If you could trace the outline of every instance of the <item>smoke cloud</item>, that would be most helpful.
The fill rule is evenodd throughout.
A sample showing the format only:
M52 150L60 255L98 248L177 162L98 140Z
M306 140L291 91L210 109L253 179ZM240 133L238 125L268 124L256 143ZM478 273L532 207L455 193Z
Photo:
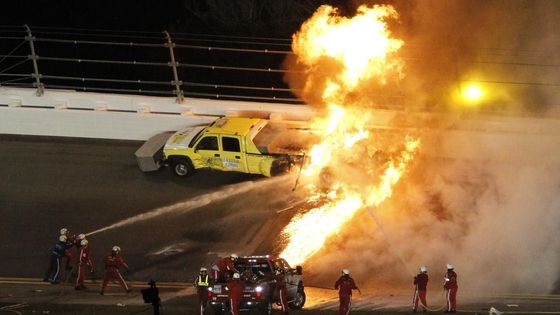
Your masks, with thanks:
M376 209L364 210L314 258L307 264L307 270L319 270L336 277L337 268L349 267L365 286L378 286L383 283L395 287L407 287L420 265L429 267L433 292L439 291L446 263L454 264L459 275L459 286L471 292L549 292L554 290L558 279L560 262L558 255L560 244L557 233L560 227L560 195L560 155L549 150L560 145L560 128L554 136L518 134L502 136L492 134L469 139L452 136L445 141L456 141L453 153L447 150L433 151L416 161L415 167L397 186L394 196ZM481 152L477 159L447 158L452 155L472 156ZM495 150L485 149L485 138L490 139ZM529 145L530 140L540 141L540 145ZM435 144L425 143L426 149Z
M486 93L481 109L501 112L512 111L542 112L553 109L555 105L560 105L558 87L560 83L560 74L557 70L560 63L560 39L556 34L560 26L560 2L553 0L525 1L521 0L459 0L455 1L435 0L410 1L406 0L380 1L363 1L354 1L356 6L363 4L389 3L396 7L399 15L399 20L389 20L391 33L405 42L399 53L406 63L403 72L406 78L397 83L391 82L382 86L367 84L362 91L369 96L369 104L378 107L441 110L456 109L459 95L472 80L479 83ZM321 77L338 66L331 64L315 70L315 73L302 75L297 72L288 73L284 80L294 89L302 89L311 76L317 79L311 83L319 94L323 83ZM285 62L286 68L300 71L304 69L297 61L295 56L289 56ZM299 94L307 103L316 106L321 106L319 95ZM358 98L363 94L353 94Z
M366 286L410 287L413 276L421 265L429 266L430 286L436 290L441 286L446 263L453 263L459 276L459 287L472 292L549 292L557 289L560 270L560 240L557 236L560 225L560 155L557 149L560 144L560 124L553 116L559 97L556 85L560 83L560 74L557 70L559 40L554 35L560 26L558 1L466 1L392 1L401 17L390 29L406 42L401 53L406 62L404 80L377 90L381 95L361 89L361 98L369 96L372 105L398 109L433 111L441 114L428 123L416 120L415 125L422 139L421 154L403 179L396 185L394 195L375 209L364 209L337 235L331 238L323 249L304 264L308 279L316 284L330 286L341 268L349 267L359 282ZM468 109L468 116L459 114L457 95L468 80L480 81L488 94L479 110ZM353 166L340 164L337 173L351 174L357 184L373 179L359 174ZM386 151L396 134L385 131L374 135L380 149ZM310 78L292 75L286 79L294 87L301 87ZM528 111L541 112L542 118L522 118ZM402 122L395 119L388 125L396 128L400 137ZM316 95L302 95L306 101L318 104ZM293 58L285 63L293 69L300 67ZM510 117L482 116L489 111ZM320 70L330 74L328 67ZM371 153L364 158L375 158Z
M401 16L400 23L392 27L407 43L402 51L407 62L406 79L402 83L400 93L411 98L402 100L402 106L435 109L446 109L457 100L457 96L471 80L480 83L487 93L484 103L486 110L503 110L542 112L559 103L557 87L560 82L560 76L558 72L560 39L555 35L560 23L557 17L560 10L560 3L553 0L525 1L521 0L500 0L480 1L460 0L456 1L429 0L425 1L394 1Z

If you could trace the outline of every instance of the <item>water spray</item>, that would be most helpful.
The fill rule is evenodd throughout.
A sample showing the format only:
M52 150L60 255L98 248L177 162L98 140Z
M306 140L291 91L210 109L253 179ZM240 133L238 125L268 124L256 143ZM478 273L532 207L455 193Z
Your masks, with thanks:
M374 214L373 210L374 209L370 207L366 209L367 214L370 216L377 226L381 232L383 236L384 239L389 246L389 247L405 268L411 277L413 277L415 273L411 273L410 270L411 270L408 265L397 250L396 251L397 247L391 242L378 217Z
M414 273L409 271L413 270L408 267L408 265L397 250L397 246L395 246L393 242L391 242L379 219L375 214L372 208L367 208L366 211L371 218L375 222L382 234L384 239L391 249L395 255L403 265L411 277L414 277ZM444 297L445 291L442 291L442 299L444 300L444 304L440 307L436 308L430 308L422 303L422 300L419 300L419 304L423 306L426 310L431 311L439 311L443 310L446 306L445 295Z
M279 181L284 180L285 177L277 177L275 178L255 181L245 182L228 186L224 189L210 193L204 194L188 200L171 205L158 208L122 220L107 226L85 234L89 236L102 232L127 225L154 218L162 215L176 212L181 213L187 212L207 205L211 203L223 200L229 198L238 194L250 191L257 187L261 188L270 185L277 185Z

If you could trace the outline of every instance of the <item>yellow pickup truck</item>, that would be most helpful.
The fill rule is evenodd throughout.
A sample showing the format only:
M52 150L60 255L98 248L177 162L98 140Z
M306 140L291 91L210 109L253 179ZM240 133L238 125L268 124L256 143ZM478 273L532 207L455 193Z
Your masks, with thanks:
M169 166L173 174L180 177L186 177L191 175L198 169L206 168L225 171L234 171L268 176L273 176L286 171L293 165L303 162L302 146L296 143L302 133L295 128L291 129L285 126L278 126L267 119L235 117L223 117L216 120L207 126L189 127L171 134L162 134L154 136L143 145L135 154L140 168L144 171L151 171L159 169L163 165ZM160 146L164 140L165 144Z

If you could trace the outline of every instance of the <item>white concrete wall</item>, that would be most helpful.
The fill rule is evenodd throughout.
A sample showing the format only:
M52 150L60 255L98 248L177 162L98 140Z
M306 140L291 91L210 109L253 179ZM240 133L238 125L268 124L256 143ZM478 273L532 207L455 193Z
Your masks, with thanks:
M78 137L135 140L144 140L157 133L181 128L187 126L213 121L217 116L234 115L268 118L272 117L288 120L307 120L314 114L308 106L302 105L279 104L201 99L187 99L181 104L175 103L175 98L81 92L60 90L47 90L43 96L37 97L34 89L25 89L0 87L0 134L42 135L53 136Z

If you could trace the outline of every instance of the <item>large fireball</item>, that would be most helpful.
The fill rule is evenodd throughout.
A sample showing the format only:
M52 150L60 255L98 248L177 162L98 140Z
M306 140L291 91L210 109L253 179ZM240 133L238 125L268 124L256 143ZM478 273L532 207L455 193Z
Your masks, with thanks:
M392 38L385 20L399 18L393 6L372 6L360 6L355 17L340 17L335 7L323 6L302 26L301 31L294 35L292 47L300 64L304 66L308 75L304 90L310 91L320 87L319 94L327 114L312 121L312 127L323 139L306 153L310 160L302 172L303 179L310 194L310 201L321 199L321 204L295 216L283 231L286 246L280 255L293 264L301 264L322 248L328 238L339 231L359 210L377 206L392 195L392 188L404 174L420 144L419 140L407 137L388 148L377 143L375 135L366 127L373 113L362 101L353 103L351 95L358 93L368 84L384 85L391 79L402 79L403 62L396 54L403 44L402 40ZM367 182L356 180L357 174L368 178Z

